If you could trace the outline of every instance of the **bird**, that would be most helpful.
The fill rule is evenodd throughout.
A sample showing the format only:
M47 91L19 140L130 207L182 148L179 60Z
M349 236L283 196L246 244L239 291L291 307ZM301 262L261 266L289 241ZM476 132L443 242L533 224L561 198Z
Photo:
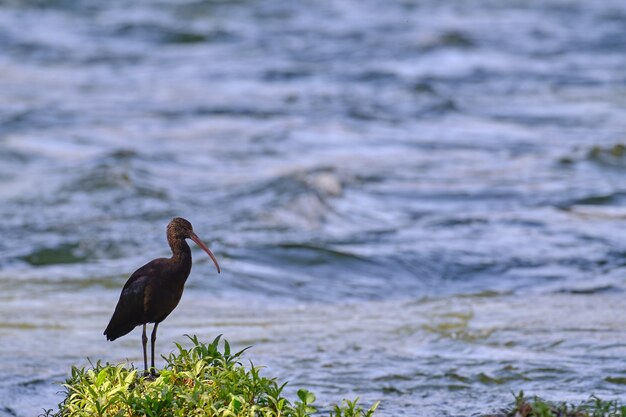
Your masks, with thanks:
M174 217L167 226L167 239L173 255L169 258L160 258L152 260L138 269L129 277L122 290L116 307L108 325L104 331L107 340L112 341L129 333L137 326L143 325L142 341L144 366L144 376L158 377L155 367L155 344L158 325L173 311L178 304L182 296L185 283L190 273L192 265L191 250L185 239L191 239L207 253L217 268L217 273L221 272L217 259L211 251L194 232L191 223L186 219L179 217ZM154 323L151 338L151 367L148 373L146 327L147 323Z

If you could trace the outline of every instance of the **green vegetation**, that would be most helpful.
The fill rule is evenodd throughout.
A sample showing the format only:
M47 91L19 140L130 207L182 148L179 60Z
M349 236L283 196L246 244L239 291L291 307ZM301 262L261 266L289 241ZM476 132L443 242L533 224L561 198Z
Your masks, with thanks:
M269 417L305 417L317 412L314 394L304 389L297 391L298 399L292 403L281 394L286 384L280 384L273 378L267 378L260 375L260 369L252 364L248 368L241 365L240 358L247 348L236 353L231 353L230 345L224 339L223 350L219 349L219 335L210 345L202 344L195 336L189 337L193 345L189 350L176 343L179 352L171 353L166 359L166 366L157 378L143 377L143 373L133 368L129 369L122 365L103 365L99 362L90 369L73 367L71 374L65 384L66 398L59 404L58 411L48 410L43 416L73 417L84 416L130 417L139 416L153 417L162 416ZM358 398L353 401L344 400L341 405L335 405L329 412L330 417L371 417L378 406L378 402L366 411L359 405Z
M593 396L588 400L580 404L556 403L548 402L537 397L529 398L525 398L523 391L514 397L516 399L512 408L502 414L495 414L487 417L626 417L626 406L621 404L616 401L605 401Z
M64 385L66 395L56 411L47 410L42 417L81 417L85 416L120 417L202 416L217 417L307 417L320 414L314 405L315 395L304 388L297 391L298 400L291 402L281 394L287 383L280 384L273 378L268 378L260 375L260 369L251 363L249 367L244 367L240 360L247 348L232 354L229 343L223 340L223 349L219 348L221 335L209 344L203 344L193 335L191 348L187 349L176 343L177 351L165 357L166 365L158 377L143 376L143 372L123 366L97 363L89 369L73 367L71 374ZM614 401L605 401L593 396L588 400L579 404L549 402L537 397L528 398L520 391L510 409L483 417L626 417L626 406ZM331 417L372 417L377 407L378 401L367 410L358 404L358 398L353 401L345 400L340 404L335 405L326 413Z

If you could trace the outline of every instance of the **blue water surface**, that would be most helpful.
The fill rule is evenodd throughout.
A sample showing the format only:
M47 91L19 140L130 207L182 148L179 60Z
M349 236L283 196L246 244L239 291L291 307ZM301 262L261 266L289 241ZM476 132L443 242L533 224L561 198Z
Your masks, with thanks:
M626 147L626 5L623 1L359 0L300 1L278 0L134 0L9 0L0 2L0 372L0 416L33 416L61 401L60 387L72 364L87 365L90 360L141 362L140 329L111 344L102 335L125 280L139 265L168 253L164 227L173 216L186 217L219 258L223 273L218 277L209 258L194 248L195 265L180 306L160 327L158 350L167 354L187 332L208 341L221 333L236 347L254 346L247 355L256 364L267 364L266 374L289 380L288 394L306 386L317 394L320 406L359 395L365 405L381 399L380 416L465 416L491 412L509 404L518 390L556 400L581 401L592 395L625 401L623 381L626 376Z

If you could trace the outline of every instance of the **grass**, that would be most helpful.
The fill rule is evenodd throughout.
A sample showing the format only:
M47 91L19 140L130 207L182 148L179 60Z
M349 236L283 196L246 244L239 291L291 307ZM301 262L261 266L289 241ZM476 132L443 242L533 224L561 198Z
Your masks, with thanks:
M229 343L224 340L220 350L220 335L211 344L203 344L195 336L189 337L193 345L189 350L176 343L177 351L164 358L167 363L156 379L144 377L143 372L120 365L102 364L98 362L89 369L73 367L71 373L65 384L65 398L58 406L58 410L48 410L40 416L69 417L89 416L112 417L200 416L233 417L305 417L318 412L314 404L316 395L305 389L300 389L297 393L298 399L292 402L281 395L286 383L281 384L274 379L261 376L260 368L252 364L245 368L239 360L247 348L232 354ZM378 402L366 410L359 405L358 398L353 401L345 400L328 411L329 417L371 417L378 406Z
M575 404L563 402L558 403L554 402L549 402L537 397L527 398L521 390L515 397L515 401L511 409L499 414L494 414L486 417L626 417L626 406L616 401L605 401L593 396L588 400L579 404Z

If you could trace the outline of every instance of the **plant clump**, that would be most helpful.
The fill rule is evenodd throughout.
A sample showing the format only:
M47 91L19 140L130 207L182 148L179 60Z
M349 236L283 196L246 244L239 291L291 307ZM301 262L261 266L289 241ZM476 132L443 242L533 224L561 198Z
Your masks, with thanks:
M68 417L97 416L104 417L163 417L167 416L250 417L307 417L318 411L314 405L315 397L309 390L301 389L297 392L298 400L291 402L281 394L286 384L279 384L275 378L262 377L258 366L244 367L239 360L247 348L232 354L229 343L224 339L223 350L219 350L220 335L211 344L204 344L195 337L188 336L194 346L187 349L176 343L177 351L165 358L166 366L156 378L146 377L136 369L118 365L103 364L99 361L89 369L73 367L70 376L64 385L66 395L56 411L48 410L41 416ZM357 399L353 401L345 400L340 404L333 406L329 413L330 417L371 417L378 406L378 402L365 411L359 404Z
M558 403L546 401L537 397L527 398L521 390L515 397L514 405L508 410L506 410L501 413L489 415L483 417L626 417L626 406L621 404L617 401L605 401L593 396L586 401L579 404L575 404L563 402Z
M626 145L619 143L609 147L604 147L596 146L592 147L588 153L588 158L593 161L603 165L622 167L626 164Z

